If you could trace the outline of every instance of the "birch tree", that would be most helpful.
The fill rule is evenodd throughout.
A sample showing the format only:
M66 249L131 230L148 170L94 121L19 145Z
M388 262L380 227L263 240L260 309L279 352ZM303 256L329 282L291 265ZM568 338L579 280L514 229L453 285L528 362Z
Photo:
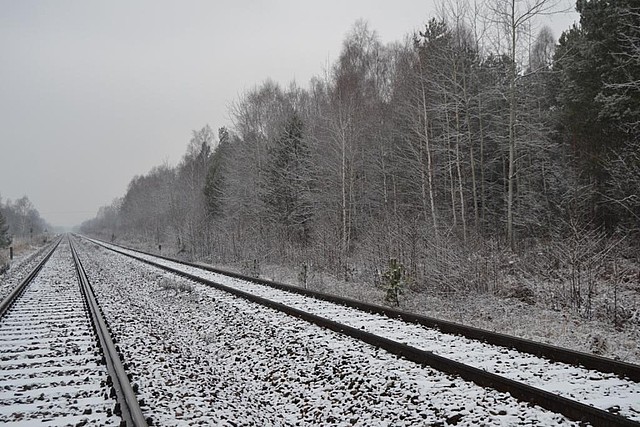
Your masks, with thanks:
M533 21L538 17L555 13L559 0L493 0L490 7L492 14L491 18L508 41L507 50L510 61L508 80L508 91L507 96L509 108L508 133L508 155L506 205L506 237L509 247L514 251L516 246L516 238L514 224L515 198L517 174L517 160L520 137L517 123L519 110L518 91L517 87L524 61L523 56L528 50L525 45L527 40L525 36Z

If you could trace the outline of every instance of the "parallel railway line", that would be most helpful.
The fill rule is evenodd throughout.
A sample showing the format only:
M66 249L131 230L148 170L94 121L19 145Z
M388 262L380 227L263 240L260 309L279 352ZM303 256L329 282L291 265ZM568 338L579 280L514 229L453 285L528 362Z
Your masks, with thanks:
M511 395L487 388L395 355L378 347L214 288L199 284L83 241L81 255L120 346L149 413L159 425L330 426L458 426L579 425L563 416L515 399Z
M451 323L377 306L248 277L150 254L136 252L130 249L93 241L104 247L206 285L211 286L362 340L413 361L459 376L483 386L509 393L521 400L530 402L573 419L596 425L640 426L640 366L615 361Z

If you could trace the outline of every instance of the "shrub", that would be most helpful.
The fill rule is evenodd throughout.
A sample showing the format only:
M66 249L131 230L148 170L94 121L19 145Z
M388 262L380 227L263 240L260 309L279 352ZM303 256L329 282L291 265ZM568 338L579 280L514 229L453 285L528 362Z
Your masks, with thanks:
M159 283L159 286L164 289L170 290L174 290L177 292L193 292L193 287L190 283L186 282L176 282L167 278L163 278Z

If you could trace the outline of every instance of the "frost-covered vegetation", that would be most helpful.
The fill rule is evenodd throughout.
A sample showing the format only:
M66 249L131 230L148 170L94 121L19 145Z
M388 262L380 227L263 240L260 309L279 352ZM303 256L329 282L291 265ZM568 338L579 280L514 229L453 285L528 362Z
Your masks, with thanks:
M305 89L292 84L286 89L268 80L240 97L230 110L234 126L213 131L208 125L195 132L179 165L158 167L132 180L125 195L100 210L96 218L83 224L82 232L110 240L125 241L172 254L236 267L252 275L264 275L268 266L285 265L294 271L292 281L308 287L320 287L317 278L329 276L356 285L363 297L414 308L419 300L461 301L460 314L474 301L507 301L540 313L552 312L567 318L599 322L637 338L640 325L640 256L638 244L640 217L640 14L631 1L578 0L581 23L564 32L557 44L547 28L531 33L541 15L551 11L554 1L490 1L486 10L475 10L462 0L452 3L405 42L383 45L366 23L358 22L345 40L337 62ZM403 266L402 283L393 280L390 259ZM471 321L479 315L476 311L460 320Z
M7 247L12 242L12 238L23 239L28 239L43 234L50 228L45 220L41 217L39 213L27 196L25 196L14 201L8 200L3 203L0 197L0 248Z
M15 256L19 257L31 253L43 244L48 242L50 237L47 230L50 228L28 198L25 196L13 202L10 199L3 203L0 196L0 273L5 272L9 268L10 262L10 256L9 247L11 247Z

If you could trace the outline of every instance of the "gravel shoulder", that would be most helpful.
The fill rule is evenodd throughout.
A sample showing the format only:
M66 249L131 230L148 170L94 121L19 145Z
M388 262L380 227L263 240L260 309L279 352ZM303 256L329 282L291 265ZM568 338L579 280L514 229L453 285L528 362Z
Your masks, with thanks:
M19 256L16 257L11 263L9 269L0 275L0 301L6 297L33 269L45 255L53 243L49 244L28 252L24 252Z

